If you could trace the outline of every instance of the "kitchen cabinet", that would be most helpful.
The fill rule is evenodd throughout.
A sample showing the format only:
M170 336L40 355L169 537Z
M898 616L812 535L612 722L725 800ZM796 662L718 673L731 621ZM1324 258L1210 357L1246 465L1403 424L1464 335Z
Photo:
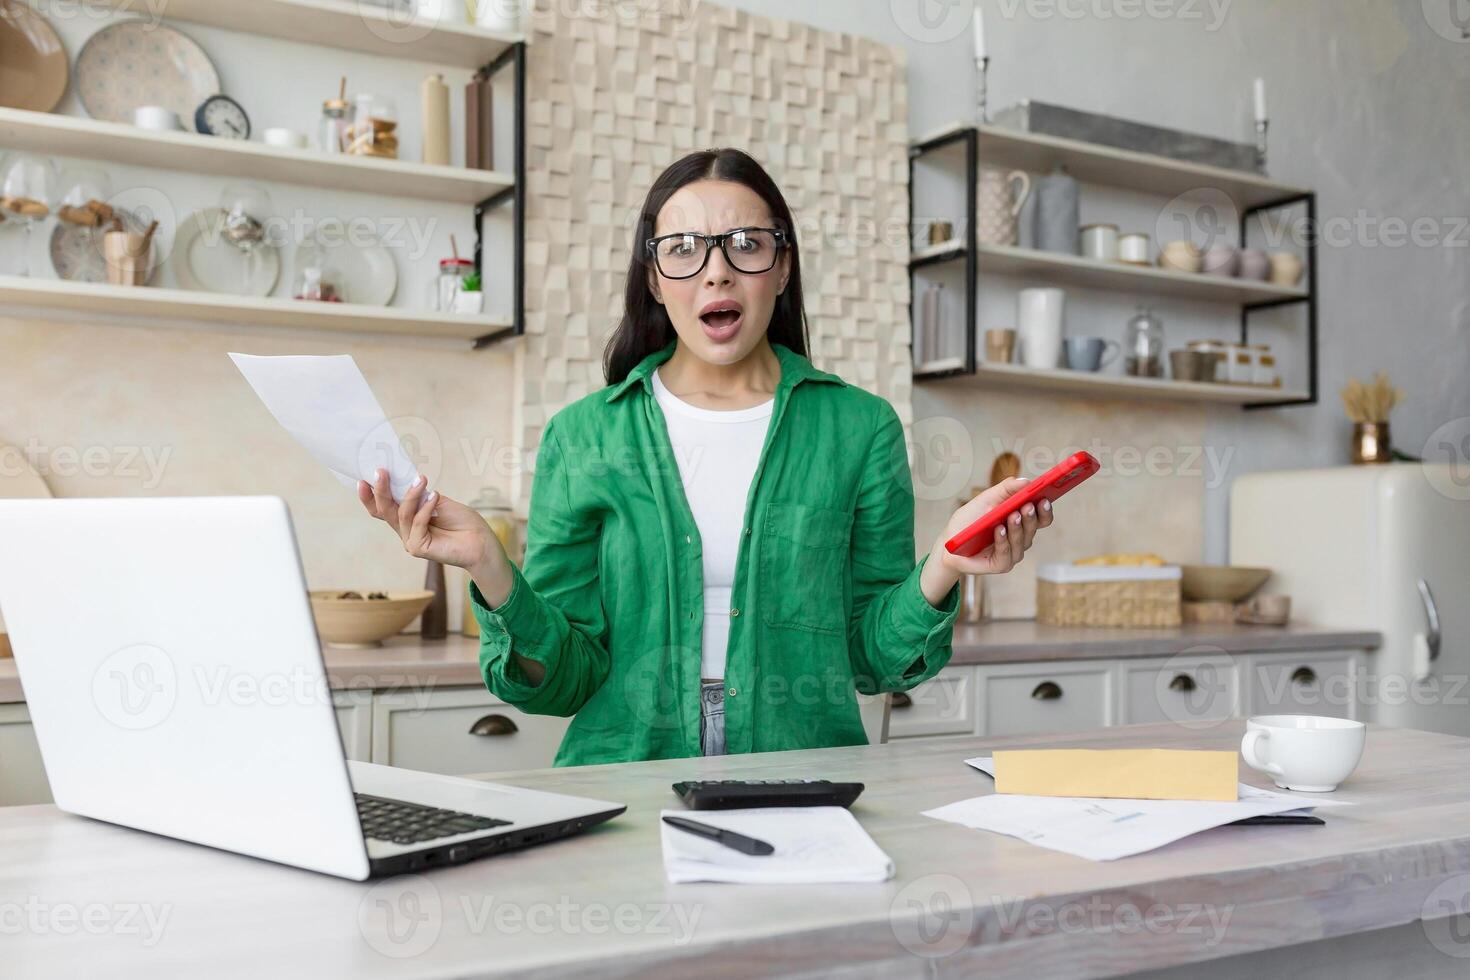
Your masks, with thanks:
M1107 662L1061 662L989 666L980 670L980 735L1016 735L1040 732L1065 732L1100 728L1114 723L1112 715L1114 672Z
M501 702L483 688L409 690L378 694L373 703L372 762L452 775L550 767L571 718L526 714Z
M0 704L0 806L52 802L37 742L25 703Z
M1362 720L1365 715L1363 650L1319 651L1306 652L1194 653L1165 657L1031 661L1027 662L949 666L910 693L911 706L896 701L889 730L891 740L960 735L1014 735L1077 731L1122 724L1171 723L1187 727L1210 728L1229 718L1271 713L1304 713Z

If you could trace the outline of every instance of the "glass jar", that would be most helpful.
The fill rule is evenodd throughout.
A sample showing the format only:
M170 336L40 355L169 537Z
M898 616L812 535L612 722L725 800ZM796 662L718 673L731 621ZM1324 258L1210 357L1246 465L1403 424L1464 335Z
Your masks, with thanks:
M518 523L509 504L498 487L484 487L477 498L467 504L486 521L510 560L519 564L521 556L518 540ZM462 634L471 637L479 637L479 628L473 610L473 605L466 586L462 617Z
M1207 372L1205 380L1216 382L1224 382L1228 380L1228 345L1218 340L1200 340L1190 342L1186 345L1189 350L1198 351L1210 356L1212 366Z
M1149 307L1140 304L1138 315L1131 319L1127 325L1123 347L1125 356L1125 374L1138 377L1163 377L1163 361L1164 337L1162 321L1154 315Z
M326 250L314 242L307 242L298 247L295 264L292 295L295 300L323 302L346 302L340 273L326 264Z
M393 100L383 96L364 93L357 95L353 113L353 122L346 132L348 154L397 159L399 144L397 133L397 107Z
M318 147L323 153L335 155L343 154L347 151L348 139L348 132L352 124L352 103L342 98L335 98L324 101L318 132Z
M457 258L443 258L439 264L439 273L431 285L430 305L434 311L448 313L455 312L455 299L463 289L465 279L474 271L473 262L467 259Z

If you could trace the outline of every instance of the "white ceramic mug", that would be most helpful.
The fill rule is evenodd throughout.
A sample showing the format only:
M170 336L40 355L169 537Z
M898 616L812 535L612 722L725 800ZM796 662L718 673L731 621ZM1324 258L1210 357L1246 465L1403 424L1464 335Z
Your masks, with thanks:
M134 126L153 131L176 131L184 129L177 113L163 106L149 105L136 106L133 113Z
M1064 315L1066 294L1064 290L1053 288L1033 288L1020 291L1018 298L1017 328L1020 347L1020 362L1028 367L1050 369L1058 367L1063 344Z
M1271 776L1275 785L1283 789L1304 792L1331 792L1352 773L1360 760L1365 744L1366 726L1361 722L1329 717L1305 715L1264 715L1247 719L1247 732L1242 741L1240 752L1248 765Z

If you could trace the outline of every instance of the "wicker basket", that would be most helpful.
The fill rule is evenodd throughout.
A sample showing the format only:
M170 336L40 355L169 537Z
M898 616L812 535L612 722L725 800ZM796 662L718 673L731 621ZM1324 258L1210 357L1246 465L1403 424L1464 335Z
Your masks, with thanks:
M1063 565L1046 565L1037 574L1037 621L1043 625L1101 627L1178 627L1181 623L1181 578L1178 566L1148 567L1103 567Z

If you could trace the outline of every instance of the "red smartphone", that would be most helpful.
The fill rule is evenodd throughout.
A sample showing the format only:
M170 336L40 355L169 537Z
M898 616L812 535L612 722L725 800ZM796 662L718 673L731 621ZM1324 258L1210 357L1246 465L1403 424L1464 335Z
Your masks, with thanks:
M1039 477L1031 480L1027 486L948 541L945 549L951 553L965 557L974 557L993 543L996 531L1010 516L1028 504L1039 505L1042 500L1054 501L1096 473L1100 468L1099 461L1088 452L1080 451Z

